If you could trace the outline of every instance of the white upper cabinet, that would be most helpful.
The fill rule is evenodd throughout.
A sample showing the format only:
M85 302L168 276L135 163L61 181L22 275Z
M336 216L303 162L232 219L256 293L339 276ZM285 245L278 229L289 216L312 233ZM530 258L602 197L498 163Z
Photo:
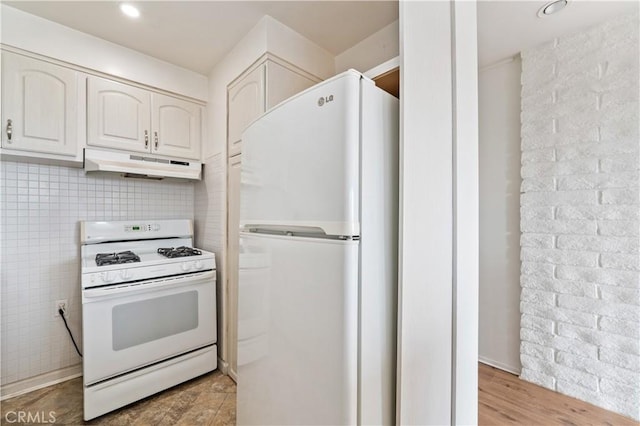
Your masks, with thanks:
M53 154L63 156L76 156L78 149L78 73L74 70L9 52L2 51L2 148L10 152L14 150Z
M88 78L87 93L87 120L88 145L128 151L149 153L184 159L199 160L201 153L201 106L197 104L155 92L94 76Z
M283 61L271 56L267 56L250 68L228 86L228 156L233 156L241 153L241 136L246 127L266 111L279 103L313 85L321 80Z
M148 152L150 147L151 123L151 93L146 90L101 78L89 76L87 86L87 129L88 135L87 144L91 146L107 147L122 150L141 152Z
M200 159L201 133L201 107L195 104L154 92L152 101L153 111L152 119L153 139L152 152L168 156L195 159Z
M248 125L265 111L265 66L262 65L246 74L228 89L228 143L229 157L241 153L241 134Z

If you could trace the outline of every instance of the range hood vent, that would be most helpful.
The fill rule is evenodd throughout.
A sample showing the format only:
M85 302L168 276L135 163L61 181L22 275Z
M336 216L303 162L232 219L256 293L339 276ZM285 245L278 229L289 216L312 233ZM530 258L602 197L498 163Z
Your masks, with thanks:
M163 159L148 157L142 155L91 149L85 149L84 158L84 170L87 172L110 172L119 173L127 177L134 177L155 179L170 178L176 178L200 180L201 176L202 163L193 161L180 161Z

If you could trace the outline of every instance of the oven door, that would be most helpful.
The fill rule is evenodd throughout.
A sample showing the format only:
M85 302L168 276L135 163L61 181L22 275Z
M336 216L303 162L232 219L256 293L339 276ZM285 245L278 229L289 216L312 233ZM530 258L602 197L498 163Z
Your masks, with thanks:
M83 314L84 382L85 386L131 371L216 342L215 271L206 271L184 276L147 281L130 285L116 286L83 290Z

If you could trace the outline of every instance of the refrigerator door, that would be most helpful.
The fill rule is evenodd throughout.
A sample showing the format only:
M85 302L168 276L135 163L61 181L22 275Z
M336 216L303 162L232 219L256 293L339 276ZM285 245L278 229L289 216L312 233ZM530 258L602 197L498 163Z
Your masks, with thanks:
M359 235L359 175L360 85L361 75L354 71L349 71L317 85L281 104L267 113L248 127L243 134L242 208L240 224L246 228L260 225L320 228L328 235L348 236Z
M253 261L244 263L241 257L239 299L253 302L239 305L239 317L245 320L246 330L239 330L239 335L246 337L238 343L238 369L237 422L242 425L309 425L313 424L336 425L357 423L358 261L358 242L242 233L240 239L244 255L251 256ZM266 323L259 329L254 327L249 320L257 312ZM256 268L255 259L260 259L260 268ZM248 271L243 271L243 264L247 265ZM255 300L258 292L262 300Z

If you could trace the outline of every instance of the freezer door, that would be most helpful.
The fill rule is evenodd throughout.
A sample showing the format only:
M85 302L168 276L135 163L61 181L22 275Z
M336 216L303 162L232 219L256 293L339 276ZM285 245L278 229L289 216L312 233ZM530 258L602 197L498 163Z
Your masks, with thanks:
M244 255L252 257L249 263L240 258L239 305L239 317L248 328L239 330L238 360L237 421L243 425L313 425L357 424L357 394L358 242L241 233L240 242ZM258 315L265 322L264 327L252 327L251 319Z
M278 106L253 123L243 134L242 195L241 225L290 225L322 228L327 235L359 235L359 178L360 74L351 71L321 83Z

